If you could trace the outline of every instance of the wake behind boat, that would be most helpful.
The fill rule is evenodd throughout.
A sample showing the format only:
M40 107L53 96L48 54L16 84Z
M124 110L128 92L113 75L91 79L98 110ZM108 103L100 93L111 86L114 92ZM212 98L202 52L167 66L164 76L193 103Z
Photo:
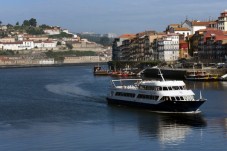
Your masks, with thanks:
M199 107L207 100L200 96L199 100L194 98L195 95L192 90L187 90L184 81L165 81L165 80L160 71L160 76L162 77L161 81L154 80L150 81L146 81L141 79L124 79L112 80L111 90L107 98L108 103L113 104L125 105L130 106L143 108L148 109L152 111L158 112L185 113L200 113Z

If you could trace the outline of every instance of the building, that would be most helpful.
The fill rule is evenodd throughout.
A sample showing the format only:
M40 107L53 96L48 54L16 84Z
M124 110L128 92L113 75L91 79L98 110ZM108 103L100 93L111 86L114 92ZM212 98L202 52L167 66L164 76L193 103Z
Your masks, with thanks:
M34 48L34 42L32 41L16 41L18 42L14 42L2 43L2 50L28 50Z
M223 31L213 28L206 28L208 29L199 30L191 37L190 41L191 49L193 49L194 54L196 54L196 59L197 57L198 61L206 62L210 62L212 59L212 62L217 62L224 61L225 57L226 55L227 57L227 49L226 45L227 41L227 35Z
M227 10L224 10L226 11L222 12L218 18L218 28L217 26L218 29L223 31L227 31Z
M190 35L195 34L195 32L201 29L206 29L208 26L209 28L209 26L212 21L205 22L201 22L197 20L191 21L190 22L187 18L182 25L183 28L188 28L190 31Z
M35 41L34 44L34 48L44 48L48 49L55 48L57 45L57 43L53 41Z
M0 42L5 43L15 42L15 38L13 37L3 37L5 38L0 38Z
M46 36L42 36L30 35L24 34L26 35L18 35L18 40L21 41L25 40L38 41L47 41L49 38Z
M8 42L0 43L0 49L3 50L29 50L35 48L39 48L52 49L56 47L57 43L53 41L31 41L27 40L25 41L20 41L12 42Z
M188 42L187 42L184 40L180 40L179 43L179 57L180 59L184 58L186 58L184 59L189 58L188 47Z
M185 40L185 38L191 34L191 30L189 28L183 27L172 27L169 29L169 33L174 33L179 35L181 40Z
M122 52L122 47L121 47L124 40L126 40L132 38L136 36L135 34L124 34L120 36L119 37L114 39L112 47L112 60L115 61L119 61L123 59Z
M0 25L0 30L4 30L4 31L8 29L6 25Z
M168 34L166 35L165 35L161 38L159 38L155 40L156 46L155 48L158 54L157 55L156 59L161 60L159 61L171 62L175 61L179 59L179 35L177 34Z

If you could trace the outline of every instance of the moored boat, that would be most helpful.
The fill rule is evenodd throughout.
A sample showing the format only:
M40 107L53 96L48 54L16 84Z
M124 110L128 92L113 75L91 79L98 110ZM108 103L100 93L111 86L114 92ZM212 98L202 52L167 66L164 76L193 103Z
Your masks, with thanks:
M207 100L201 97L198 99L193 98L195 95L192 90L187 90L184 82L175 80L171 81L165 81L165 80L160 71L160 76L162 77L161 81L154 80L150 81L146 81L141 79L124 79L112 80L112 86L110 92L107 97L108 103L113 104L125 105L130 106L143 108L148 109L152 111L158 112L177 113L200 113L199 107Z
M109 75L110 74L109 70L105 70L103 69L99 66L95 66L93 70L93 74L96 75Z
M195 71L187 71L185 75L185 79L187 80L202 81L215 81L221 79L218 77L221 77L217 74L213 74L207 73L208 72L201 70L202 71L197 71L193 70Z

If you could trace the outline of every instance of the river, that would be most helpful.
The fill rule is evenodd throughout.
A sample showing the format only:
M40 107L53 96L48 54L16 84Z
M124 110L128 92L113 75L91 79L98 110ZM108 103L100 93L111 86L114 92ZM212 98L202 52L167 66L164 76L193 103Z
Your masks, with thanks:
M1 69L0 74L1 85L0 86L0 150L5 151L23 151L27 150L38 151L104 151L115 151L119 150L130 151L144 151L148 150L175 151L193 151L197 150L204 151L212 150L219 151L226 150L227 146L227 82L190 82L186 81L187 87L193 90L198 98L200 90L204 97L208 99L200 108L203 113L196 115L180 115L160 114L133 108L129 108L121 106L112 106L108 105L105 99L110 83L111 77L105 76L93 76L92 71L93 65L79 65L77 66L53 67Z

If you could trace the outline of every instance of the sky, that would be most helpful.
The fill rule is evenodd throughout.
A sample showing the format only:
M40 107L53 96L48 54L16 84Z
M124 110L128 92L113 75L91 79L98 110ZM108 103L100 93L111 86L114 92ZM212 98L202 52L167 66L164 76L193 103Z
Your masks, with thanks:
M105 33L115 33L119 35L127 33L136 33L149 30L164 31L169 24L182 23L186 18L191 19L196 19L202 21L208 21L209 19L217 19L221 12L227 9L227 0L151 0L0 0L1 9L0 10L0 21L4 24L9 24L15 25L18 21L21 25L24 20L28 20L32 18L36 19L38 24L45 24L54 26L56 25L75 33L86 32L92 32L104 34Z

